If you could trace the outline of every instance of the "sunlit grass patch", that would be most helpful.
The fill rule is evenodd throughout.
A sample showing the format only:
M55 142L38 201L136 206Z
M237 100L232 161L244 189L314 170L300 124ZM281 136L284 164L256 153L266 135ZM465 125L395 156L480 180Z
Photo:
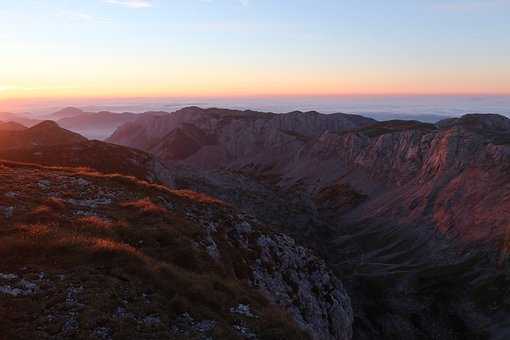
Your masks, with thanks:
M121 207L131 209L140 213L144 215L164 215L168 210L154 203L150 198L147 197L142 199L134 201L123 203L122 202Z

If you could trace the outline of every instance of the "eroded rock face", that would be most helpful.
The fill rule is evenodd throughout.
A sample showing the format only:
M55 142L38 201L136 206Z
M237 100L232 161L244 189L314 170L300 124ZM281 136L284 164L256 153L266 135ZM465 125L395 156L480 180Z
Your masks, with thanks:
M418 125L404 129L389 130L378 126L363 130L341 134L326 133L300 150L294 159L284 169L284 181L291 184L303 179L306 189L312 193L340 184L349 185L356 192L369 197L360 206L346 215L345 220L350 223L368 220L396 224L431 226L447 233L453 232L466 240L497 239L506 234L505 230L510 223L510 215L503 213L510 205L507 193L510 185L510 178L507 174L510 167L510 143L504 138L510 138L509 119L501 116L469 115L436 127ZM316 164L322 164L320 172L316 171Z
M273 237L263 236L258 237L257 243L261 250L261 257L256 261L253 274L254 285L264 290L266 295L277 304L284 306L289 310L296 321L302 328L307 330L312 334L314 339L351 339L353 316L350 300L341 283L326 267L324 263L304 248L297 246L294 240L284 235L278 235Z
M210 216L208 223L204 221L204 237L209 242L220 243L220 235L225 235L229 244L242 250L243 257L236 260L240 262L246 262L251 270L250 279L254 288L261 290L270 301L286 310L300 327L311 335L313 339L335 339L346 340L352 338L352 332L353 314L350 299L341 282L327 267L324 261L315 256L310 250L297 245L293 239L283 234L264 233L260 222L247 215L242 214L234 217L229 224L217 224L213 229L210 224L215 222ZM241 305L231 310L237 313L241 313L250 318L257 317L245 306ZM210 255L213 260L221 262L224 258L220 250L216 249L215 253ZM203 245L210 254L209 247L207 243Z

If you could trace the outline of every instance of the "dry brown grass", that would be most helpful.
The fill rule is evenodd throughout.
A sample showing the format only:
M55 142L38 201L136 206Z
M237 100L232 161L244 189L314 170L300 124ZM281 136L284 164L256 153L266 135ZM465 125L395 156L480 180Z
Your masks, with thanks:
M49 223L55 221L59 219L59 213L52 208L44 204L34 207L26 216L26 221L30 223L45 222Z
M218 199L208 195L201 193L196 192L189 190L175 190L171 193L175 194L181 198L188 199L192 201L204 204L210 204L223 206L227 206L228 205L224 202Z
M111 230L113 228L114 224L110 221L105 219L98 216L86 216L84 217L78 218L77 222L81 226L85 228L90 228L99 231Z
M151 199L147 197L142 199L134 201L123 203L120 206L124 208L133 209L139 213L145 215L151 215L160 216L164 215L167 211L166 209L156 204L150 200Z
M228 308L240 303L248 304L262 317L250 321L250 327L261 334L260 339L303 339L302 335L278 308L272 307L260 293L250 287L248 280L249 269L242 249L237 249L227 242L224 236L218 236L219 247L222 254L222 264L215 263L199 243L203 237L203 226L184 215L184 209L205 205L227 224L234 212L221 202L206 195L197 194L190 191L176 191L126 176L94 173L86 169L58 169L22 164L15 164L26 169L41 171L26 172L25 182L12 183L12 179L0 178L0 189L18 187L23 189L26 200L7 202L16 206L15 215L8 225L0 224L0 272L13 272L27 265L39 271L69 271L80 272L101 271L99 278L85 278L107 282L111 275L135 286L156 291L161 297L155 312L172 318L181 313L190 313L197 319L213 319L218 321L216 338L235 339L231 326L233 317ZM103 190L110 190L118 195L114 203L92 209L96 215L90 216L77 215L75 210L82 209L57 198L49 198L35 186L26 186L26 182L34 183L50 173L70 177L85 177ZM66 198L82 197L81 188L69 185L66 189ZM157 203L162 201L171 202L177 207L170 211ZM13 166L0 161L0 166ZM117 303L113 294L111 303ZM94 300L89 303L100 303Z
M65 209L66 207L64 200L54 197L49 197L44 203L46 206L51 208L56 211L61 211Z
M51 230L51 229L48 225L44 224L30 224L28 225L17 225L16 228L18 232L24 233L24 237L27 238L35 240L40 240L46 237L50 234Z
M87 178L93 180L110 181L129 186L129 187L151 192L156 191L160 192L164 194L169 194L178 198L190 200L195 203L206 204L210 204L222 206L231 206L226 203L218 199L208 195L187 190L175 190L163 185L142 180L133 176L124 175L116 173L102 173L87 167L66 167L48 166L32 163L27 163L4 160L0 160L0 166L8 168L33 169L45 170L57 172L62 172L74 175L74 176Z

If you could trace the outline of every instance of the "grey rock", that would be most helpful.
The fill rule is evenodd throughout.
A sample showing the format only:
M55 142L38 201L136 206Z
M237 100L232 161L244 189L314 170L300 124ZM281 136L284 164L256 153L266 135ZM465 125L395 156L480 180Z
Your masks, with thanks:
M4 207L5 206L0 206L0 213L3 214L4 218L7 219L11 219L13 215L14 211L14 207L10 206Z
M70 306L73 306L78 305L78 295L83 291L83 287L77 287L79 288L71 287L67 289L66 296L66 304Z
M43 190L48 190L51 185L51 182L48 180L39 180L37 184L40 189Z
M88 186L92 183L91 182L82 178L78 178L80 179L76 179L78 180L76 181L78 185L82 187L87 186Z
M82 207L95 208L100 205L108 205L112 204L112 199L108 198L97 198L95 199L82 200L72 199L68 199L67 202L73 205Z
M238 306L234 307L233 306L230 310L231 313L240 315L251 318L255 318L257 316L253 314L249 305L239 304Z
M5 280L12 280L17 279L18 276L15 274L8 274L0 273L0 279Z
M233 328L242 338L255 340L256 338L257 340L257 335L251 330L247 327L240 325L234 325Z
M203 336L213 331L216 326L217 322L213 320L204 320L198 321L193 318L189 313L183 313L170 323L170 327L171 333L175 335L182 336L190 337L194 335L200 335L200 338L206 339Z
M113 333L111 329L107 327L99 327L93 331L92 336L98 339L105 340L107 340L112 339L112 335Z
M77 317L75 313L70 313L65 319L62 327L62 331L64 335L68 336L72 334L78 330L79 326L80 325Z
M155 326L161 324L161 320L159 316L155 315L153 316L147 316L143 318L142 322L143 322L145 326L150 326L148 327Z
M6 285L0 286L0 294L8 295L16 297L19 296L28 296L36 294L39 290L38 285L34 283L27 280L23 279L17 282L11 282L18 277L13 274L6 274L3 278L10 281L10 284Z
M253 277L253 284L264 291L266 296L275 303L285 307L292 315L300 327L310 332L314 339L333 339L348 340L352 338L353 313L350 300L341 283L327 268L324 262L316 257L304 248L296 245L294 240L284 235L260 236L257 243L261 250L261 256L254 266Z

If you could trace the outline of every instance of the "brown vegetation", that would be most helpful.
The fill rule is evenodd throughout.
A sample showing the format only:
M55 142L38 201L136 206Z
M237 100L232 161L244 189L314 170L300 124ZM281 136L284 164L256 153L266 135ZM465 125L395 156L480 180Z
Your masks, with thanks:
M228 267L244 255L228 244L219 245L223 256L233 259L220 264L212 261L205 248L196 246L203 241L203 228L181 213L199 205L212 205L216 207L215 213L228 224L229 218L226 205L215 199L188 191L175 191L131 177L116 175L105 175L84 169L54 168L0 161L0 188L2 193L15 192L14 197L0 197L0 205L14 206L14 215L8 219L0 214L0 273L18 272L23 267L32 272L46 272L50 277L64 274L93 294L86 302L86 313L82 314L79 328L73 335L82 339L90 327L106 325L125 338L145 338L137 324L120 324L111 317L119 298L114 294L107 296L105 292L123 292L133 300L131 305L137 313L156 314L166 323L184 313L189 313L198 319L215 320L214 337L225 339L238 339L232 323L241 322L260 335L259 339L298 339L306 337L280 309L270 304L257 292L250 288L246 278L240 279L235 275L241 269ZM35 330L30 327L30 320L44 314L43 310L66 299L66 288L31 299L8 298L0 304L0 328L7 331L4 336L11 339L20 325L24 338L35 336ZM249 304L260 318L248 319L232 315L229 308L240 303ZM151 305L145 305L136 299L139 287L151 292ZM46 331L51 325L37 319L38 327ZM85 188L76 183L81 179L91 182ZM12 317L5 317L6 308L10 308ZM171 204L179 209L170 209L165 206ZM43 180L47 188L38 186ZM59 197L47 196L56 192ZM57 281L60 286L66 281ZM105 197L111 197L106 201L101 201Z

